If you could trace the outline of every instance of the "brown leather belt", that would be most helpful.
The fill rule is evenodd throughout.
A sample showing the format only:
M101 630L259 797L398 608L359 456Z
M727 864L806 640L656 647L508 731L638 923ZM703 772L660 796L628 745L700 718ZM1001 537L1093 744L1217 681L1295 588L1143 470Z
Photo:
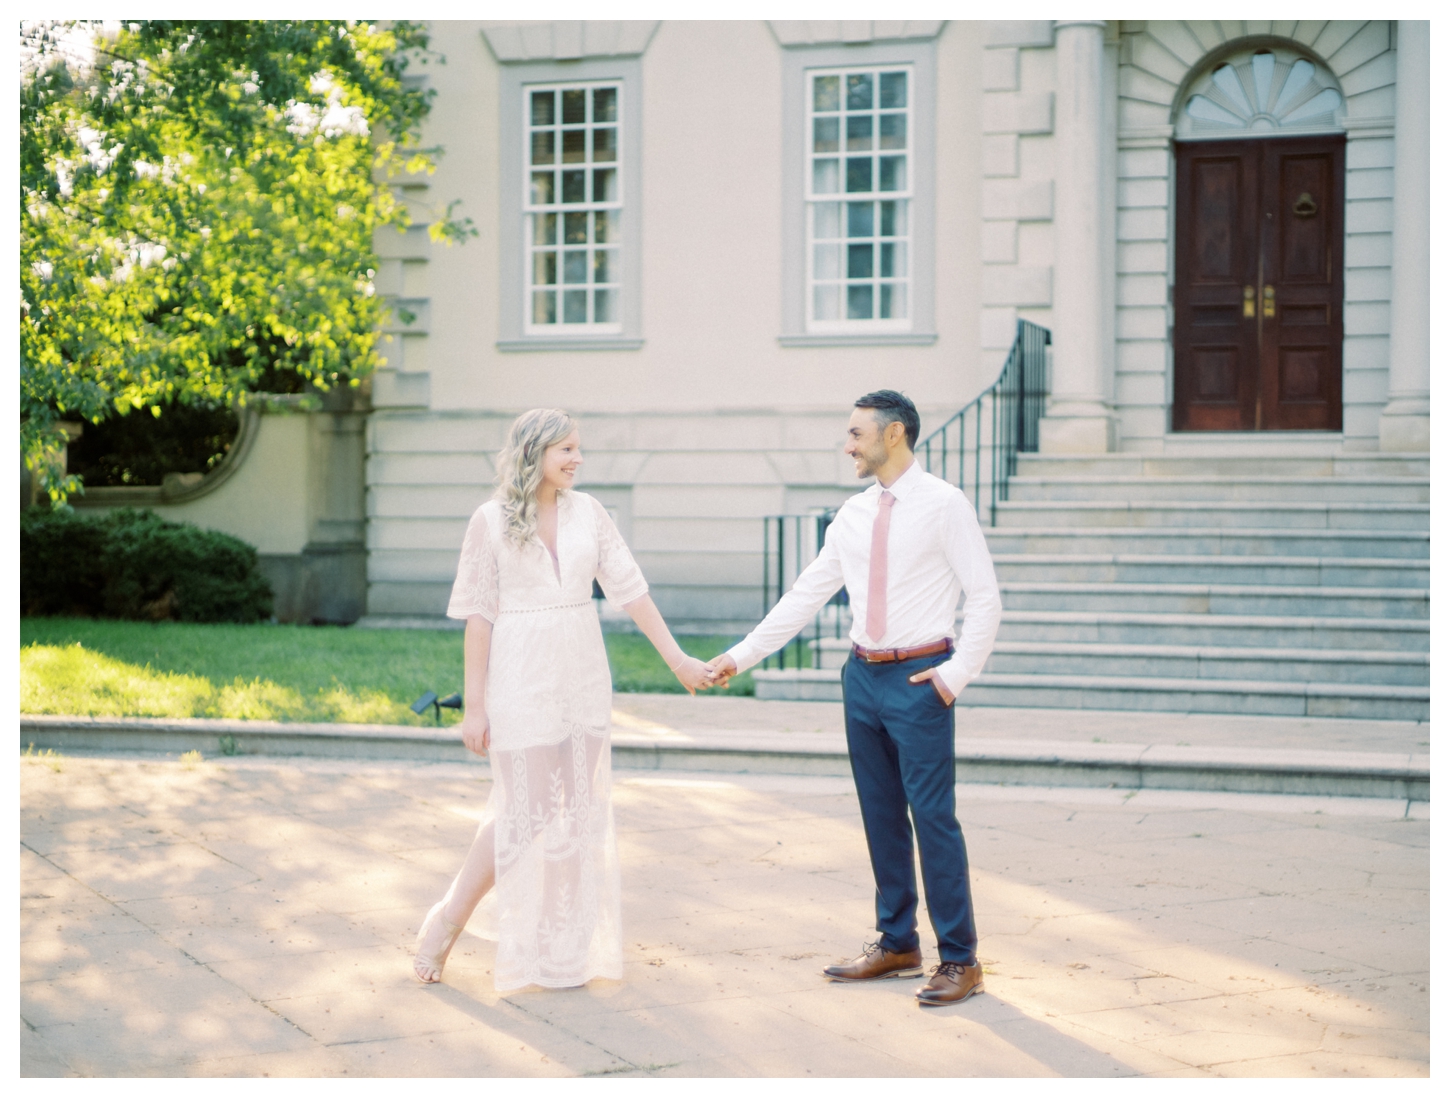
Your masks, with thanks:
M901 649L870 650L853 643L851 652L858 658L871 663L897 662L921 658L942 653L951 653L953 649L952 641L947 637L940 641L916 647Z

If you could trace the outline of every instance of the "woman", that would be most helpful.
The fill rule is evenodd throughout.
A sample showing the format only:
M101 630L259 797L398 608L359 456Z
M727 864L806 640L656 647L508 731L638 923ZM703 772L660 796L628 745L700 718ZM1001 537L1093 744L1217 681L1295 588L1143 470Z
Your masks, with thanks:
M499 460L496 496L475 512L467 529L448 615L466 620L464 640L465 704L461 738L472 752L491 755L493 786L487 809L462 868L444 898L430 910L419 932L414 970L421 982L438 982L452 946L480 900L492 889L487 932L499 941L494 982L500 991L526 986L573 987L595 977L622 978L619 876L611 803L610 720L612 685L600 627L590 596L596 578L612 605L622 605L691 694L711 681L706 665L682 652L652 601L641 573L604 508L593 497L571 490L582 459L578 428L564 411L536 408L515 420Z

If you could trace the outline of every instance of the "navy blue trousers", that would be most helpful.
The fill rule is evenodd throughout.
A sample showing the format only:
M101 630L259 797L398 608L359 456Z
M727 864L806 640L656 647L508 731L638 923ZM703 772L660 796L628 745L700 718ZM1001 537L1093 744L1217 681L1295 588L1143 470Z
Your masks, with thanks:
M927 906L942 960L975 965L977 943L963 834L955 813L954 708L944 706L931 682L910 683L908 677L946 661L946 653L895 663L869 663L849 655L842 676L848 746L876 884L877 927L883 948L896 953L919 948L916 917L917 897L913 828L920 851Z

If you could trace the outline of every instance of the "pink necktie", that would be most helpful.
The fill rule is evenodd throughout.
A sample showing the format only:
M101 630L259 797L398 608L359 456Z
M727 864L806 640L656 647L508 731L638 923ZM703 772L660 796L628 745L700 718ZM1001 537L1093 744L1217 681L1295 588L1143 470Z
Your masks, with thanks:
M878 643L886 633L887 619L887 559L888 537L891 509L895 501L890 491L882 491L876 517L873 527L869 568L866 628L867 638Z

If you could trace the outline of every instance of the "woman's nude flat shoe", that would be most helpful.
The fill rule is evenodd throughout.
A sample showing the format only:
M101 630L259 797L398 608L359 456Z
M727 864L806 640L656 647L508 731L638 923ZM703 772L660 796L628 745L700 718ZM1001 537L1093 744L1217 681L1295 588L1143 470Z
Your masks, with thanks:
M414 974L419 981L425 983L440 982L444 965L463 928L446 920L442 913L446 901L440 901L427 914L419 931L415 948L417 952L414 961ZM423 944L431 929L434 919L441 921L447 930L447 934L438 949L432 955L423 953Z

